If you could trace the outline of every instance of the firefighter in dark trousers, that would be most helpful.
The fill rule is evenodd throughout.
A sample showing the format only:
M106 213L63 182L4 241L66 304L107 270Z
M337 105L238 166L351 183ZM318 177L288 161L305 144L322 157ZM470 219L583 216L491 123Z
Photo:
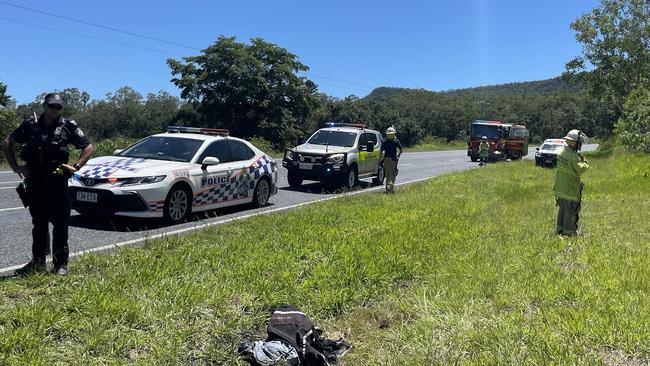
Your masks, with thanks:
M479 145L480 166L482 166L488 163L489 151L489 145L487 136L482 136L481 141Z
M13 171L25 179L29 210L33 222L32 237L32 260L23 267L15 271L17 276L23 276L38 272L46 272L46 257L50 252L49 221L53 224L52 256L53 272L62 275L67 275L67 268L69 252L68 243L68 222L70 215L70 206L68 196L68 178L86 163L93 150L89 140L74 121L63 118L59 113L65 104L61 95L54 93L46 94L43 106L44 110L41 115L28 118L5 139L4 152L7 160ZM68 165L69 151L68 144L83 150L78 161L73 166ZM22 157L27 165L18 165L13 148L16 143L22 145Z
M394 185L397 172L397 164L403 150L402 146L398 139L396 139L396 129L393 127L389 127L386 131L387 138L382 144L381 148L380 165L383 163L386 180L386 193L394 193Z
M557 219L556 234L561 235L572 236L577 235L579 216L582 200L582 187L581 176L589 167L586 159L578 152L586 140L586 136L578 130L570 130L564 138L567 145L559 155L557 159L556 176L554 188L556 200L556 204L559 208Z

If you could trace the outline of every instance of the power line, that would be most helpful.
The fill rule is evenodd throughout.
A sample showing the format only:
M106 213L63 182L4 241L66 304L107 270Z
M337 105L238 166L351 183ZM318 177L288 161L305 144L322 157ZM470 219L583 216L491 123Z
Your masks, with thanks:
M100 28L133 36L155 41L172 45L179 47L195 50L201 51L201 49L194 47L185 45L175 42L165 40L158 38L113 27L103 25L83 20L70 17L49 12L27 7L9 2L4 1L0 1L0 4L17 8L50 16L67 20L95 27Z
M309 73L303 73L308 76L309 76L323 79L333 81L356 86L361 87L365 89L374 89L374 87L362 84L354 83L336 79L328 77L318 75Z
M4 5L37 13L99 28L132 36L193 50L202 51L202 49L159 38L137 33L114 27L99 24L54 13L32 8L9 2L0 0L0 5ZM7 21L41 28L69 34L81 37L93 39L133 48L141 49L153 52L181 57L183 56L169 52L134 45L102 38L45 26L1 17L0 18ZM374 87L362 84L350 82L325 76L309 73L304 73L304 75L320 79L328 80L372 90ZM360 89L356 88L343 87L349 89Z
M182 57L181 55L159 50L135 45L131 44L88 35L64 30L60 29L33 23L16 20L4 17L0 17L0 20L2 20L10 22L39 28L63 33L85 38L102 41L127 47L144 50L161 54Z

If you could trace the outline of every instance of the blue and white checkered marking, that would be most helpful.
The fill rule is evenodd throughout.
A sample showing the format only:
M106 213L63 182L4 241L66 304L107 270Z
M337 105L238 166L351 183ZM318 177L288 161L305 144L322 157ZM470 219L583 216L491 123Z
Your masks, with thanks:
M107 162L97 164L90 166L88 165L89 169L83 172L83 177L90 178L105 178L109 176L119 170L123 170L131 172L136 172L139 170L131 166L133 165L141 163L146 160L142 158L122 158L120 159L114 160Z
M229 177L225 184L217 185L197 194L194 198L193 205L196 206L210 205L233 200L248 198L254 189L256 183L262 175L271 173L277 171L277 167L270 158L262 156L247 168L244 168L239 174Z
M277 171L277 164L272 164L273 160L269 158L265 155L254 162L249 168L249 174L254 175L255 181L260 178L264 174L270 174Z

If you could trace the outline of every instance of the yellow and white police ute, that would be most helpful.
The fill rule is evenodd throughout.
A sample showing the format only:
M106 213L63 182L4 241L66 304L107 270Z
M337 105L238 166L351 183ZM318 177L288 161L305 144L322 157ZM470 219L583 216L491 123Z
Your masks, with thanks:
M112 215L145 218L164 218L171 223L179 223L187 219L191 212L195 212L248 203L261 207L267 205L270 196L277 193L277 164L272 158L247 141L229 136L227 130L170 126L166 132L147 137L123 150L116 150L113 156L105 156L92 159L71 178L69 189L72 208L82 214Z

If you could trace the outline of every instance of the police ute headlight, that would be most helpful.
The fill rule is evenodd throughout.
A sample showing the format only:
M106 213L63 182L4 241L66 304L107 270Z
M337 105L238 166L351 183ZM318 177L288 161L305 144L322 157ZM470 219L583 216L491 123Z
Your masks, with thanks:
M327 162L337 164L342 162L344 157L344 154L333 154L327 158Z
M166 175L158 175L158 176L136 177L130 178L125 180L122 186L135 185L144 184L148 184L157 183L162 181L165 179Z

